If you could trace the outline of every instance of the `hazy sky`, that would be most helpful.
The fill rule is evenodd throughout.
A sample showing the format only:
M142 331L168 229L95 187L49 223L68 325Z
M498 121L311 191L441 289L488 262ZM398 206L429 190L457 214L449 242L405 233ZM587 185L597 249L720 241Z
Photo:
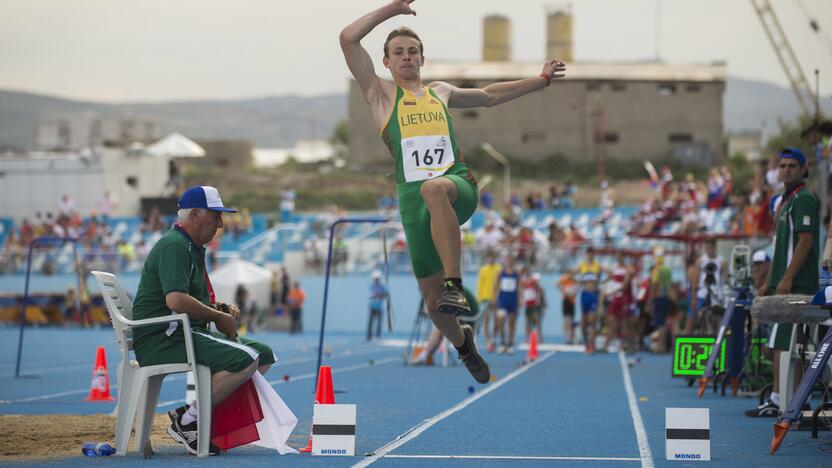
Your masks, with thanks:
M385 2L377 0L0 0L0 88L101 101L145 101L236 98L289 94L345 93L348 74L337 41L338 32L351 21ZM661 58L670 63L727 61L729 74L787 85L786 78L749 0L573 0L575 60L580 61L649 59L656 56L658 24ZM385 23L364 40L381 74L381 46L388 31L397 25L409 25L422 35L428 60L480 60L483 16L498 13L509 17L512 23L513 57L520 61L544 61L545 7L568 4L541 0L418 0L413 4L417 17L398 17ZM814 88L813 68L821 69L821 94L832 96L832 44L822 42L810 29L801 5L818 21L827 38L832 34L832 0L771 0L801 63Z

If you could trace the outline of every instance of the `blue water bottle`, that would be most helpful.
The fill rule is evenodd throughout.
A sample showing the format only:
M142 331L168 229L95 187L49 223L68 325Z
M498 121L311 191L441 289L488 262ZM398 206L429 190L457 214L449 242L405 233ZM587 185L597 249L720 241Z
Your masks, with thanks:
M114 455L116 451L113 447L106 443L94 443L88 442L83 445L82 449L82 453L86 456L90 457L105 456L109 456Z

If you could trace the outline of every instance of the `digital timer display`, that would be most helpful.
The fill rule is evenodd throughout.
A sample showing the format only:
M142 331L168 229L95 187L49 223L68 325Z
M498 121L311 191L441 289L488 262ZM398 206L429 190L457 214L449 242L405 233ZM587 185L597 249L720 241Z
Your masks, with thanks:
M673 368L672 373L673 377L699 377L703 375L706 368L707 362L713 350L716 338L712 336L679 336L674 339L673 356ZM725 368L726 348L726 340L723 340L720 347L720 351L714 363L714 374L724 372Z

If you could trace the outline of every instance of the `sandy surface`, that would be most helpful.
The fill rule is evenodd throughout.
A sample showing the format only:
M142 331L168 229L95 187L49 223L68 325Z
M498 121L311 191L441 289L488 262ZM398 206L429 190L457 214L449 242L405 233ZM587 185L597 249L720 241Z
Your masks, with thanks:
M114 445L115 417L104 415L14 415L0 417L0 464L15 461L24 461L82 455L81 448L85 442L104 442ZM165 414L156 414L151 435L151 445L156 448L165 445L177 445L165 431L169 421ZM132 436L130 444L132 451L134 446L134 439Z

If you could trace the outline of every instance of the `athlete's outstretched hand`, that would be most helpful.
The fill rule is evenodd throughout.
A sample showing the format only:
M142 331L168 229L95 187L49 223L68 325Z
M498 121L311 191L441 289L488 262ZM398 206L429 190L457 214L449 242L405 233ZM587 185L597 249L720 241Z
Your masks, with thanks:
M551 79L561 78L565 76L566 67L565 63L557 59L553 59L544 63L544 65L541 73L547 76Z
M409 5L416 0L393 0L393 4L395 5L398 10L398 14L407 15L416 15L416 12Z

